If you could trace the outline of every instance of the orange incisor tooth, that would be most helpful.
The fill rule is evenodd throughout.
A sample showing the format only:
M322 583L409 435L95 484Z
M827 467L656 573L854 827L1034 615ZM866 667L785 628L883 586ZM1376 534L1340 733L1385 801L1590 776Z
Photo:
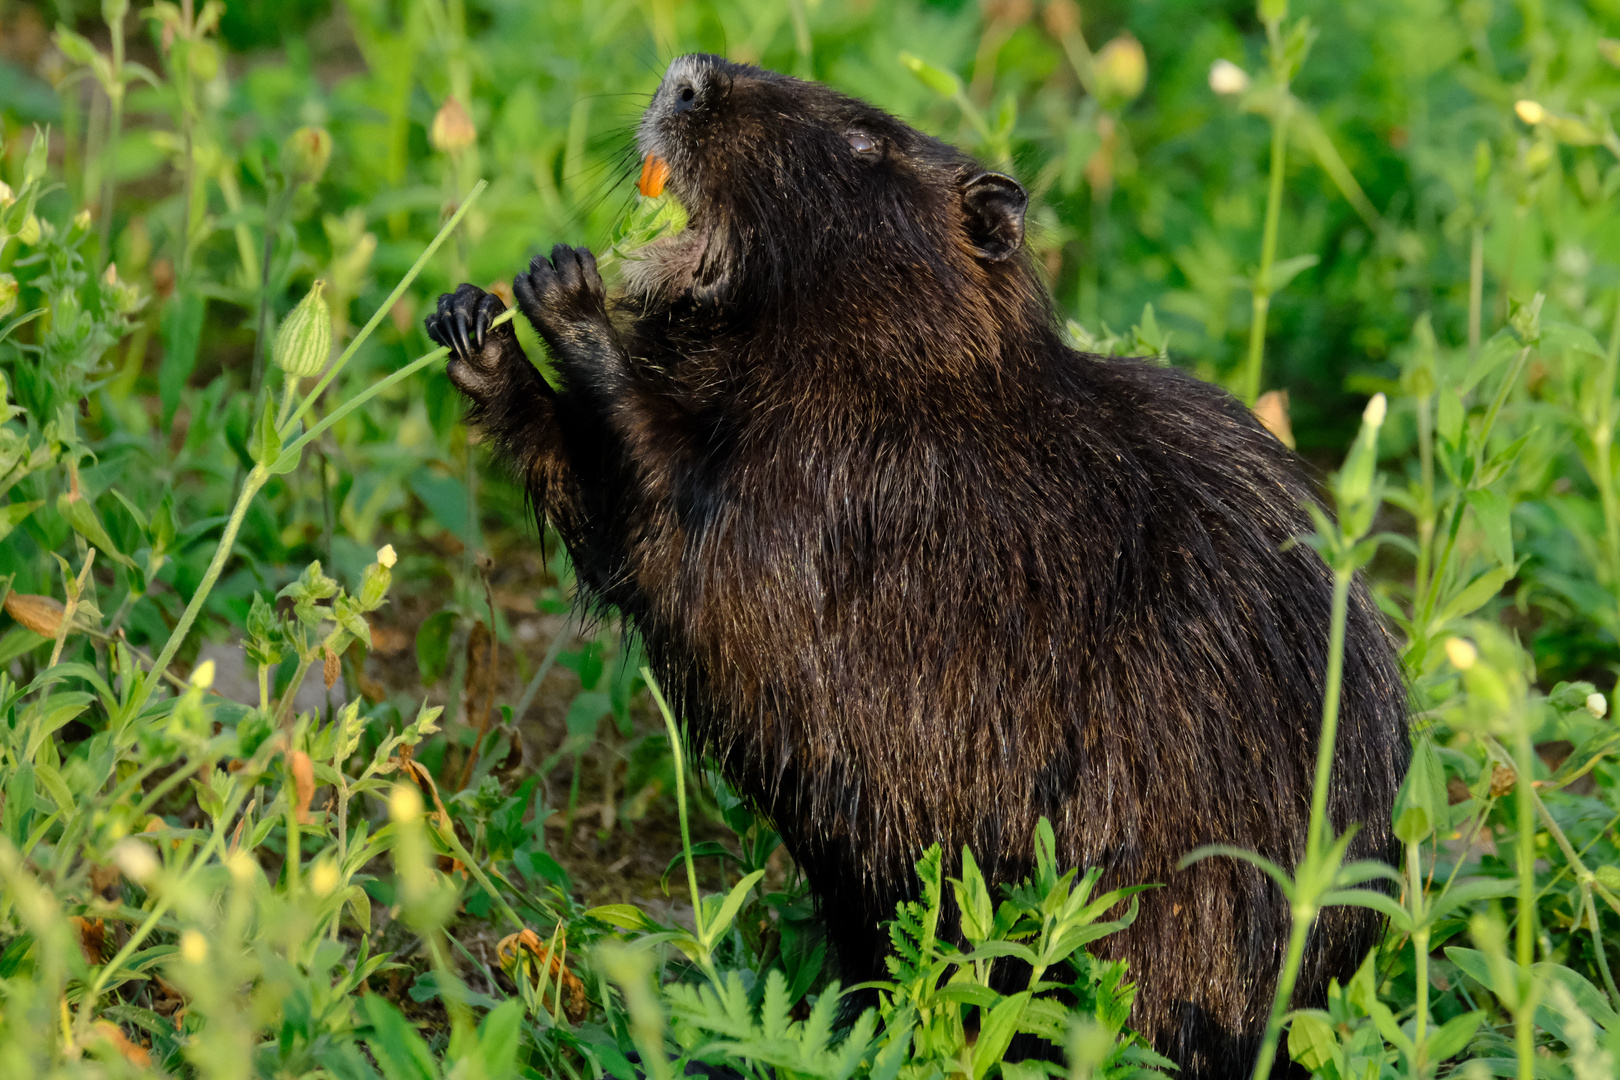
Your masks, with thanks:
M642 195L650 198L660 196L670 172L668 162L656 154L649 154L644 160L642 173L637 186Z

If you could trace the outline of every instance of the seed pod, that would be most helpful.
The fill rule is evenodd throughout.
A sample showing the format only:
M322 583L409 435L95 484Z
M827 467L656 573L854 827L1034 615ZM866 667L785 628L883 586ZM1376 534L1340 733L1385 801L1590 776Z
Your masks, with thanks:
M0 273L0 318L7 315L16 307L20 288L14 276L10 274Z
M314 376L325 366L331 349L332 331L330 311L323 295L324 281L317 279L309 293L289 314L278 330L274 347L274 361L289 377L302 378Z
M44 637L55 638L59 631L65 610L64 605L50 597L37 595L10 593L4 603L4 610L21 625Z
M321 178L330 160L333 147L332 136L325 128L306 126L298 129L286 140L281 149L281 164L283 172L290 183L315 183Z

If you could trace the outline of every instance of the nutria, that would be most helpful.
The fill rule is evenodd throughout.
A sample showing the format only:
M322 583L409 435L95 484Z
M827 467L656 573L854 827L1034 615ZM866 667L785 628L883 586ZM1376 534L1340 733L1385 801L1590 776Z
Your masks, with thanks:
M560 245L514 280L516 303L544 341L566 388L554 391L524 356L509 325L490 327L503 302L468 284L441 299L427 331L452 351L448 376L471 401L470 416L558 531L592 602L617 608L635 628L693 739L776 826L815 894L846 983L885 976L883 923L916 888L912 863L927 845L971 846L990 880L1009 883L1031 871L1033 826L1046 815L1069 864L1106 868L1105 887L1151 882L1135 924L1098 947L1129 962L1138 990L1131 1022L1192 1078L1248 1075L1290 928L1284 897L1257 869L1225 858L1176 867L1199 844L1235 844L1292 867L1304 848L1329 634L1331 574L1302 535L1314 489L1286 449L1226 392L1155 362L1088 356L1069 347L1023 241L1026 194L1018 183L873 107L819 85L696 54L673 61L638 128L644 187L666 183L690 214L685 231L644 248L610 297L589 251ZM1391 856L1390 810L1408 755L1402 674L1368 592L1357 584L1350 606L1331 819L1339 831L1359 824L1352 858ZM1321 1002L1330 977L1347 978L1380 933L1379 918L1364 909L1331 908L1315 926L1296 1003Z

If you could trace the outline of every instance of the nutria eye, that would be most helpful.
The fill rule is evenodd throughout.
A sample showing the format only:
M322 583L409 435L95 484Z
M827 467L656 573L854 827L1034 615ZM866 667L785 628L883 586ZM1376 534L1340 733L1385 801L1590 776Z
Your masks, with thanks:
M850 133L847 137L850 148L858 155L867 156L875 156L878 152L878 143L872 138L862 133Z

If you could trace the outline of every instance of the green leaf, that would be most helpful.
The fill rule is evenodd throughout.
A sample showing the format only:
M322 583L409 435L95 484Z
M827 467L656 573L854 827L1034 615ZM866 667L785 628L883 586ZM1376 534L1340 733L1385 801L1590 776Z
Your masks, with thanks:
M25 760L13 770L5 786L4 817L4 833L14 846L26 853L25 840L35 805L36 793L34 765L31 761Z
M1262 285L1264 291L1275 294L1287 286L1298 274L1317 265L1321 261L1317 254L1306 254L1274 262L1270 268Z
M1512 895L1517 889L1516 883L1509 879L1483 878L1472 878L1454 884L1431 903L1428 913L1428 920L1432 923L1456 908L1484 900Z
M1340 1049L1329 1015L1317 1010L1304 1010L1293 1014L1288 1036L1288 1052L1291 1058L1314 1073L1319 1073L1340 1061Z
M1467 586L1449 600L1436 618L1436 625L1440 626L1473 613L1498 594L1506 583L1518 572L1516 566L1500 566L1482 573Z
M931 64L909 52L899 53L899 61L904 66L925 85L941 96L953 98L962 92L962 82L955 74Z
M1411 914L1394 899L1385 893L1367 889L1332 890L1321 896L1321 907L1338 906L1356 906L1370 908L1384 913L1395 927L1403 933L1412 931Z
M517 1058L520 1046L524 1008L522 999L513 997L490 1011L478 1028L478 1056L482 1062L482 1076L488 1080L502 1080L517 1073Z
M92 546L100 550L102 554L127 567L134 568L136 563L118 549L107 532L89 499L82 497L74 498L71 492L64 491L58 497L56 507L64 520Z
M1468 492L1466 497L1469 506L1473 509L1493 556L1502 567L1509 567L1514 565L1511 519L1512 505L1504 496L1490 489L1476 489Z
M431 1052L426 1043L400 1012L380 994L365 994L360 999L361 1007L370 1020L373 1033L365 1040L386 1080L438 1080L438 1072Z
M1019 1018L1032 995L1027 991L1006 998L982 1016L978 1039L974 1046L971 1073L973 1080L981 1080L992 1066L1000 1062L1017 1030Z
M1473 1011L1455 1017L1437 1030L1426 1042L1427 1057L1430 1062L1440 1062L1456 1056L1468 1045L1485 1017L1483 1011Z
M416 636L415 644L419 673L424 685L431 686L442 677L447 667L451 635L457 615L452 611L442 610L430 616L421 623Z
M1409 770L1397 798L1395 810L1395 830L1397 838L1404 844L1415 844L1426 838L1446 820L1449 805L1444 770L1432 740L1425 735L1417 735Z
M585 910L584 915L623 929L638 932L652 932L664 929L661 925L654 922L640 909L630 904L607 904Z
M204 296L188 282L181 282L169 302L162 317L161 330L163 357L159 370L159 386L162 430L168 431L182 394L196 364L206 303Z
M747 875L730 891L719 910L704 929L706 942L711 946L724 936L753 886L764 877L766 871L761 869Z
M577 738L591 738L595 736L600 720L611 713L612 705L610 694L593 691L586 691L577 694L571 703L565 719L565 726L569 736Z
M275 404L267 397L255 426L249 447L251 459L258 464L268 466L275 462L281 451L282 443L275 421Z
M961 930L968 941L976 945L983 942L991 936L994 923L994 907L982 874L969 848L965 844L962 849L962 880L952 879L953 890L960 910Z
M44 504L44 499L18 503L12 503L0 508L0 540L4 540L13 530L18 525L36 510Z

